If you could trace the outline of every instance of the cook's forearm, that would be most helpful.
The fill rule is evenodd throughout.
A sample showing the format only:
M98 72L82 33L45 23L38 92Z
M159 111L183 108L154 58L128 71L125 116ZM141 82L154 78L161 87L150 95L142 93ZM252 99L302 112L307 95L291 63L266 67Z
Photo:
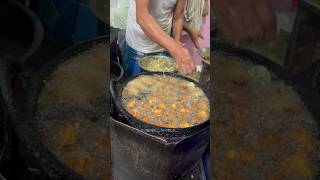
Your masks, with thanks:
M188 23L184 21L183 28L184 32L185 31L189 34L190 34L192 30L191 29L191 28L188 24Z
M142 14L137 13L137 21L140 26L146 35L153 41L157 43L164 48L170 52L174 45L174 39L169 36L166 32L162 30L160 26L152 16L148 13L140 13Z
M178 18L180 19L176 19L173 23L173 36L176 41L180 41L181 37L181 35L184 25L184 19L182 18Z
M186 0L178 0L174 10L173 23L173 30L172 28L173 33L172 33L174 38L176 41L180 41L181 37L182 29L183 31L184 21L184 12Z

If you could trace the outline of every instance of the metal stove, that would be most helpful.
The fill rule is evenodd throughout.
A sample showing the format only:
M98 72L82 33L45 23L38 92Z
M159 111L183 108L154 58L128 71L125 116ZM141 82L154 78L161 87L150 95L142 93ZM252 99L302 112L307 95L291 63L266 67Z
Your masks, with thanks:
M112 168L113 180L139 180L143 179L162 180L205 180L205 173L202 158L204 153L210 142L210 128L209 126L189 136L184 136L173 139L152 135L128 125L130 124L122 119L114 115L110 119L111 148Z

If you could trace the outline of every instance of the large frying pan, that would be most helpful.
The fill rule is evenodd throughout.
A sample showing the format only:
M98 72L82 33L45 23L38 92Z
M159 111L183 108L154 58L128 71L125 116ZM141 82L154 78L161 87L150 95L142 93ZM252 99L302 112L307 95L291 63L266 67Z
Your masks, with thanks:
M64 179L68 180L79 179L85 179L85 178L76 173L62 162L43 144L34 128L32 124L35 120L35 113L39 94L44 84L43 80L50 76L59 64L80 53L92 47L96 44L105 43L107 44L109 40L109 36L103 36L82 43L62 52L52 59L42 64L34 64L32 70L25 70L20 73L15 73L15 69L11 65L7 71L8 75L4 84L8 98L7 103L9 107L12 118L12 122L15 131L19 139L19 149L23 159L27 162L28 166L39 170L39 171L44 178L55 179ZM109 48L106 49L108 55ZM107 91L107 84L106 89Z
M130 81L142 75L160 75L164 74L169 76L174 77L180 78L194 83L195 85L201 89L202 89L199 83L189 78L173 73L151 72L145 72L138 75L132 76L124 80L124 82L119 83L115 83L115 81L111 81L110 86L110 91L118 113L124 117L131 125L137 128L153 134L162 137L168 137L166 138L184 136L190 135L202 129L210 124L210 117L205 121L202 123L198 125L187 128L171 128L161 127L147 123L144 122L138 119L133 116L125 109L121 103L121 97L123 89ZM208 98L210 97L206 94Z
M306 106L308 110L313 116L317 123L318 130L320 130L320 94L309 87L305 82L306 76L300 76L293 75L286 71L283 67L268 59L258 54L246 49L238 48L231 44L226 42L218 41L212 41L211 44L212 53L215 54L221 55L224 57L236 57L242 60L247 61L251 63L261 65L265 67L271 72L272 72L287 85L292 87L300 96L302 100ZM320 173L318 173L316 179L320 179ZM320 141L320 134L318 138Z
M295 91L299 94L306 105L309 111L313 114L315 119L319 121L320 125L320 95L315 91L305 86L301 81L301 77L299 76L290 74L288 71L278 64L274 62L263 56L246 49L238 48L229 43L220 41L213 41L211 44L213 54L219 54L225 57L237 57L246 61L256 64L262 65L275 74L278 78L283 80L285 84L293 87Z

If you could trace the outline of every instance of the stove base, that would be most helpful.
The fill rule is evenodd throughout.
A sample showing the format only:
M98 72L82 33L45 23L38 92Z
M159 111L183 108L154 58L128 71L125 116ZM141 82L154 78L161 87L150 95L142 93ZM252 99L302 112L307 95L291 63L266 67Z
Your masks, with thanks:
M205 173L202 160L200 161L196 164L194 168L191 169L185 173L184 173L178 177L173 180L206 180ZM116 177L112 176L111 180L122 180Z

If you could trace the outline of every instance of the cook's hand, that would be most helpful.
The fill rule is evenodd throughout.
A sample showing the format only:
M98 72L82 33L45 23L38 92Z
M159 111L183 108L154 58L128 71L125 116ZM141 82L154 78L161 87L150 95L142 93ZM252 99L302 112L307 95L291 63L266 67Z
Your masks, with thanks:
M196 48L200 48L199 43L199 38L202 39L203 39L203 37L201 33L199 32L201 31L199 31L194 28L190 28L190 36Z
M230 38L235 41L239 41L254 40L264 41L273 40L276 36L276 18L269 0L215 0L214 4L218 27Z
M188 50L181 45L182 44L176 43L175 49L173 49L170 53L176 61L177 66L179 71L184 74L190 74L194 72L195 70L195 65L193 60Z
M205 16L209 14L209 2L210 1L206 0L203 8L203 14L201 15Z
M175 42L179 44L183 47L185 47L185 44L183 43L179 40L175 40Z

